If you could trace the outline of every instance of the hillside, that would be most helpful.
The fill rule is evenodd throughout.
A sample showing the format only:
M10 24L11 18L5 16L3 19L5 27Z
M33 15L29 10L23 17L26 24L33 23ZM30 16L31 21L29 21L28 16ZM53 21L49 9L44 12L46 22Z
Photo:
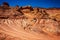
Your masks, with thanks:
M60 8L36 8L38 7L34 8L30 6L26 6L20 7L17 5L16 7L12 7L7 4L9 3L3 3L2 7L1 5L0 8L0 40L60 40Z

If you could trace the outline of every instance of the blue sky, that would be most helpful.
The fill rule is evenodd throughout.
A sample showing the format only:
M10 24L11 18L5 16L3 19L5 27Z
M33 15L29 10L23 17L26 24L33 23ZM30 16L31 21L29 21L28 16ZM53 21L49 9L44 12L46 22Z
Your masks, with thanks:
M48 8L53 7L60 8L60 0L0 0L0 4L2 4L4 2L8 2L10 6L14 6L18 5L21 6L31 5L33 7L39 7Z

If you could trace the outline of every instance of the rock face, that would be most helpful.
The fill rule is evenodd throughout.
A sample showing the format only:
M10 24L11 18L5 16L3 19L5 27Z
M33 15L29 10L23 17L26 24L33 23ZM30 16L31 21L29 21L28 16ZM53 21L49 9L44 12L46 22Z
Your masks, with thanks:
M10 6L6 3L4 3L3 6L0 6L0 40L60 40L60 9L54 8L50 9L52 8L49 9L41 8L32 8L31 6L19 7L20 6L12 7L8 7Z

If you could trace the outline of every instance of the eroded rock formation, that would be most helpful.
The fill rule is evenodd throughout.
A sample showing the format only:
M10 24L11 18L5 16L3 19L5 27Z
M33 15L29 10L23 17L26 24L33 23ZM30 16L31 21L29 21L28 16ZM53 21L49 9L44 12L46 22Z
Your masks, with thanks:
M0 40L60 40L60 9L54 8L50 9L40 8L33 8L30 6L21 7L17 6L15 7L11 7L6 3L4 3L3 6L0 6Z

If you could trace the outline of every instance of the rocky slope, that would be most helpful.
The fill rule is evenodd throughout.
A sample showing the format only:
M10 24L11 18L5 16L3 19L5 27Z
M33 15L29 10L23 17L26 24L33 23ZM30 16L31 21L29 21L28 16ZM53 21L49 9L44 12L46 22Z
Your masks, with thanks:
M33 8L30 6L19 7L19 6L14 7L10 7L7 3L3 3L3 6L0 6L0 40L60 40L60 9L58 8L48 8L50 9L42 8Z

